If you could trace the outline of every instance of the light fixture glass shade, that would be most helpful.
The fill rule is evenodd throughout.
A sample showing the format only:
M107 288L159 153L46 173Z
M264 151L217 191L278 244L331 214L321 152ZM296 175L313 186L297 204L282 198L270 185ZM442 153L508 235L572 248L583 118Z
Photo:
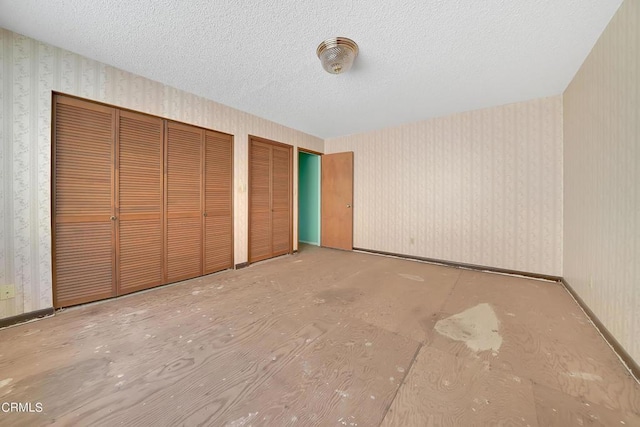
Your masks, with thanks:
M317 54L321 62L324 69L328 72L334 74L344 73L350 69L354 60L358 54L358 46L353 40L342 37L338 37L325 40L317 47Z

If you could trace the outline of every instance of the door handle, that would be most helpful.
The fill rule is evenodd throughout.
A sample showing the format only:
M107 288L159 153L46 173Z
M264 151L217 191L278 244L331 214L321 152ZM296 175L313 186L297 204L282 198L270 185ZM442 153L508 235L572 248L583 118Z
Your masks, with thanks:
M204 217L207 217L207 213L205 211L203 214Z
M351 204L347 204L347 208L351 208Z
M110 219L112 221L114 221L118 218L115 216L111 216Z

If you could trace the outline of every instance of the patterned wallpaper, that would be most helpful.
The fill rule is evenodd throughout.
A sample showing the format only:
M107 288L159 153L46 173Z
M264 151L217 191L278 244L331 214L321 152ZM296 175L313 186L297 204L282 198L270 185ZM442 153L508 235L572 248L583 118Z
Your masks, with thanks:
M640 252L640 0L625 0L564 94L564 170L565 176L564 199L564 240L565 278L634 359L640 364Z
M558 96L427 120L372 132L325 140L325 152L354 151L354 246L362 248L552 275L562 275L562 99Z
M53 90L206 127L235 135L234 170L235 201L235 263L247 261L247 135L251 134L322 152L323 140L266 120L77 55L0 28L0 284L16 284L16 298L0 302L0 318L19 314L52 306L52 293L50 207L50 171L51 91ZM297 203L294 203L294 221L297 221ZM294 194L297 198L297 180L294 180ZM297 171L297 156L294 156L294 172ZM294 232L294 243L298 239Z

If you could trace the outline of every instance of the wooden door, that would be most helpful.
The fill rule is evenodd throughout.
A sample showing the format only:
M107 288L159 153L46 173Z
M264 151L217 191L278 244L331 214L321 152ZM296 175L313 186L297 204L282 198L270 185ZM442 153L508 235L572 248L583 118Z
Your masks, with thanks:
M131 112L119 111L117 155L117 196L116 201L118 237L117 243L118 261L118 295L163 284L163 138L163 119Z
M325 155L322 156L321 167L321 246L346 250L353 250L353 152L345 152Z
M249 208L249 262L254 262L272 257L272 251L271 242L272 238L271 221L271 157L272 153L271 146L267 144L253 140L250 143L249 174L249 189L250 193Z
M258 138L251 137L249 151L249 262L254 262L292 252L292 165L292 147Z
M166 219L167 223L166 238L166 282L173 282L195 277L203 274L202 261L202 180L203 158L202 153L204 130L191 126L168 121L167 126L166 151Z
M204 274L207 274L233 267L233 198L232 194L233 188L233 141L232 136L212 131L205 131L205 178L204 201L205 205L204 218Z
M115 173L114 169L115 151L114 138L116 118L116 109L57 95L54 98L53 187L53 230L54 252L53 258L54 278L54 307L62 307L116 296L115 220Z
M292 236L291 229L291 183L292 179L291 162L291 150L285 147L276 146L272 146L271 179L272 191L271 189L272 199L271 203L272 221L271 233L272 249L271 257L285 254L290 252Z

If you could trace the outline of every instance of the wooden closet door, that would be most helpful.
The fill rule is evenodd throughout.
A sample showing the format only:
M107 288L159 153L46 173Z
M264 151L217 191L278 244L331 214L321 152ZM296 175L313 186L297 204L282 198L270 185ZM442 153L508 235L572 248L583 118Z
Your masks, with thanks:
M272 179L272 237L272 256L282 255L290 252L291 240L291 150L284 147L272 146L272 171L271 175Z
M167 206L166 211L167 231L166 254L167 282L173 282L202 275L202 181L203 158L202 153L204 130L191 126L168 121L167 126L166 171L167 177L166 182Z
M272 152L271 145L259 142L254 140L250 140L249 171L250 185L250 214L249 212L250 221L249 225L250 231L249 262L254 262L272 257L272 235L271 212L271 158Z
M233 141L230 135L209 131L205 131L205 183L204 242L205 253L204 260L204 275L233 267L233 199L232 195L233 187Z
M163 119L130 112L120 111L119 116L117 156L117 172L118 196L116 201L118 233L118 295L163 284Z
M63 307L116 296L115 265L115 245L114 196L114 149L116 114L115 109L58 95L54 97L53 198L54 203L53 225L54 253L53 260L55 284L54 307Z

